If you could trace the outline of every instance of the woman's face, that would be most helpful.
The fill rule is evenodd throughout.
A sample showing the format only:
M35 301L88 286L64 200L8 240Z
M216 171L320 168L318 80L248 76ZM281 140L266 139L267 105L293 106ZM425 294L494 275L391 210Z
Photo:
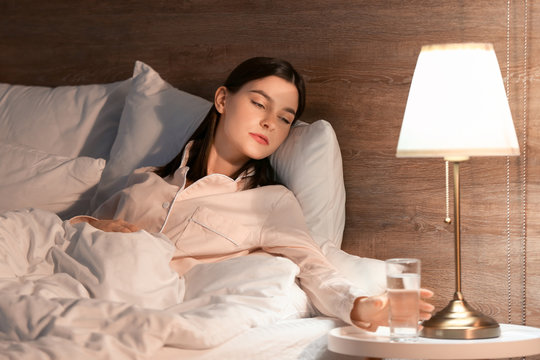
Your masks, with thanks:
M246 83L236 93L232 93L224 87L220 87L216 92L215 101L216 108L221 115L216 132L214 144L217 150L231 162L245 162L251 159L262 159L272 154L287 137L298 106L298 92L294 84L276 76L269 76Z

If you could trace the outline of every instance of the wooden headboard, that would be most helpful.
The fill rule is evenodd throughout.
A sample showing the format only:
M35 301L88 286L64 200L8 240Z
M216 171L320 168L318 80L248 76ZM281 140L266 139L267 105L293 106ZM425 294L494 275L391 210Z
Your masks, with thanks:
M503 74L506 78L507 34L509 30L510 102L521 144L526 133L528 162L522 157L509 159L509 186L507 190L507 165L504 158L473 159L462 166L463 288L467 300L502 322L521 322L523 299L527 300L528 324L540 326L540 299L537 295L540 287L540 242L535 240L540 232L538 149L540 138L540 103L539 99L540 41L534 29L540 27L539 4L528 4L528 103L524 109L524 2L512 0L507 29L507 1L499 0L407 0L336 0L259 1L239 0L174 1L120 0L113 1L9 0L0 3L0 82L51 86L109 82L129 78L136 59L152 65L167 81L181 89L209 99L234 65L251 56L272 56L286 58L304 75L307 82L307 107L303 120L310 122L323 118L333 125L341 146L347 195L347 215L343 249L354 254L381 259L400 256L421 258L423 262L423 285L436 290L435 304L440 308L451 298L454 289L453 228L444 223L445 211L444 162L439 159L395 159L395 150L412 75L420 48L423 44L451 42L490 42L494 44ZM524 227L527 231L527 295L522 297ZM510 222L507 223L507 191L509 195ZM507 227L512 232L508 242Z

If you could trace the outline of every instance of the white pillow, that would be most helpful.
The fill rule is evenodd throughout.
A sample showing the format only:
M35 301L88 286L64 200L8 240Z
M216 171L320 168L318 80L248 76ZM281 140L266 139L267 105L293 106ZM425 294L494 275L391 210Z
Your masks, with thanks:
M88 211L90 202L100 178L105 165L105 160L86 157L70 158L62 156L49 154L21 145L0 142L0 211L12 210L31 207L47 210L58 213L62 218L68 218L75 215L83 214Z
M176 89L166 82L151 67L137 60L134 70L132 86L127 96L124 109L122 113L117 136L112 147L110 158L105 169L95 197L92 202L92 208L95 209L117 191L123 188L131 172L140 167L164 165L180 152L191 135L202 121L212 105L209 101Z
M26 145L43 151L47 153L72 157L85 156L107 159L116 134L120 117L131 80L106 84L97 84L93 85L49 87L0 84L0 140Z
M300 122L293 128L285 141L270 158L272 164L280 181L290 189L296 196L301 206L313 239L320 245L330 240L337 248L341 246L342 238L345 222L345 191L341 155L339 145L332 126L326 120L319 120L309 124Z

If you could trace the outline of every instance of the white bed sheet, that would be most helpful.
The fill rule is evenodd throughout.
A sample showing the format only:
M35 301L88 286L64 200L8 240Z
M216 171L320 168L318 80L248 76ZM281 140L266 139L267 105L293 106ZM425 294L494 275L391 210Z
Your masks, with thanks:
M344 322L334 318L324 317L316 317L303 319L286 320L267 326L253 328L214 348L206 350L191 350L168 347L161 348L150 360L212 360L216 359L263 360L268 359L277 360L351 360L360 358L334 353L327 349L327 337L330 330L336 327L344 326Z

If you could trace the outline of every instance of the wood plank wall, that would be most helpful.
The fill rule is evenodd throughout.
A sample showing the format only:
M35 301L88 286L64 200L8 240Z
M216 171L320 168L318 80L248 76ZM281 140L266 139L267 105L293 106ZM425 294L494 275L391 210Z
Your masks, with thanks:
M401 256L417 257L423 260L423 285L438 292L433 302L441 309L451 297L454 289L453 246L453 227L445 224L444 167L442 160L395 159L394 155L411 79L420 48L423 44L450 42L493 42L505 78L507 55L507 0L341 0L253 1L243 0L167 1L119 0L115 1L5 0L0 3L0 81L19 84L54 85L108 82L129 77L135 60L144 60L177 87L208 98L235 64L248 57L259 55L283 57L292 62L306 76L308 91L306 122L324 118L333 124L341 145L347 193L347 217L343 249L354 254L382 259ZM509 159L509 194L510 222L507 228L506 158L474 158L462 166L463 291L468 301L501 322L522 323L522 234L525 223L527 236L526 297L527 324L540 326L540 210L540 182L538 160L540 140L540 4L528 0L527 79L524 70L524 27L525 1L513 0L510 7L510 102L520 142L527 145L526 157ZM527 85L527 102L523 103L524 79ZM526 178L526 198L522 195L524 174Z

